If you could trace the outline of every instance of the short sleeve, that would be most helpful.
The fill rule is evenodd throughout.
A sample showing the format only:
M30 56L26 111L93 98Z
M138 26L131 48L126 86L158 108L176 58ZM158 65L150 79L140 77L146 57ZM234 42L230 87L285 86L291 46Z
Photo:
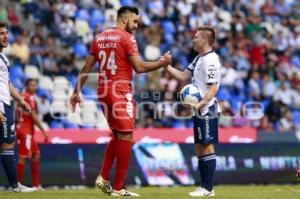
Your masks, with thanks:
M97 54L97 44L96 39L93 39L93 40L90 47L89 54L95 56L96 58Z
M214 60L205 60L204 62L204 66L205 78L206 84L217 84L219 80L220 73L220 69L218 61Z
M127 57L128 56L134 56L139 55L139 53L137 43L134 37L135 36L131 36L130 39L125 39L124 44L125 42L125 47Z
M186 68L188 70L189 70L192 74L196 66L198 59L199 61L200 56L197 56L193 61L193 62L189 64Z

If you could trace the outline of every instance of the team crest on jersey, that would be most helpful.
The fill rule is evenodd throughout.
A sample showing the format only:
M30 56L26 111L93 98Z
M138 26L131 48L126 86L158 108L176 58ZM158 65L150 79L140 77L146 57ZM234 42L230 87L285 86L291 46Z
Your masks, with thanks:
M214 79L216 75L216 73L210 72L208 75L207 73L208 79Z
M15 129L15 124L11 125L11 131L13 132Z

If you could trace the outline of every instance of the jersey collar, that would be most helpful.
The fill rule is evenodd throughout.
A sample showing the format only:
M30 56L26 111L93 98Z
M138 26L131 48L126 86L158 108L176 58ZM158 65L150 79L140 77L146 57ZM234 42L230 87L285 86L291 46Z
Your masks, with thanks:
M203 57L208 54L213 53L214 53L214 50L212 50L207 52L201 56L199 57Z

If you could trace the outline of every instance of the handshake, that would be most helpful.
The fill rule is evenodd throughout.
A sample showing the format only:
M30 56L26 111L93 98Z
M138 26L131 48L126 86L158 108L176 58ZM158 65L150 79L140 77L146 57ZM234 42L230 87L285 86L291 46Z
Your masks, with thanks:
M160 57L158 61L162 64L159 65L166 67L169 65L171 65L172 61L172 56L169 50L168 52L167 52L161 56Z

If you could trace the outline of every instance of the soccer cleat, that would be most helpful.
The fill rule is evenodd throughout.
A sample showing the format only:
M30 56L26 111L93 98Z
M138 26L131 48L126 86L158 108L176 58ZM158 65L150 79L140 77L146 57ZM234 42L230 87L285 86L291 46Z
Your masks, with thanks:
M210 191L209 191L204 188L200 187L198 188L194 191L189 193L189 196L200 197L204 197L206 196L211 197L215 196L215 194L214 190Z
M111 194L113 190L111 184L110 186L110 182L109 181L105 181L102 177L103 176L99 175L96 180L95 182L95 186L100 189L101 189L103 193L107 194Z
M40 185L38 186L33 186L33 188L37 191L47 191Z
M15 188L9 187L8 190L10 192L18 192L27 193L36 191L36 190L35 188L31 188L23 185L19 183L18 182L18 186Z
M129 191L125 189L122 189L118 191L117 190L113 190L111 194L109 195L114 196L118 196L116 197L121 196L129 196L136 197L141 195L133 192L129 192Z

